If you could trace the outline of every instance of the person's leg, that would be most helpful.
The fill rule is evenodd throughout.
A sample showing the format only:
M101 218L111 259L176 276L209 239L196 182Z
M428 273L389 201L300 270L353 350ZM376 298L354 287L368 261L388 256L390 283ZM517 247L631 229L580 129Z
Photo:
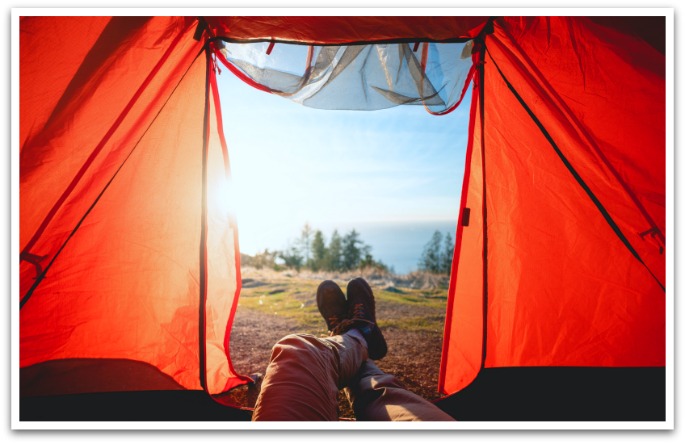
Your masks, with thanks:
M382 373L369 358L381 359L387 352L387 346L375 318L375 302L371 289L363 279L359 278L348 283L348 301L337 285L331 281L322 282L317 291L317 305L333 337L321 339L308 335L288 335L274 347L253 415L254 421L321 420L338 420L337 395L339 389L349 386L347 392L359 420L451 420L451 417L426 400L402 388L393 376Z
M360 366L367 358L367 349L363 338L357 331L353 330L342 335L338 335L327 338L317 338L311 335L289 335L277 343L273 349L272 354L253 413L253 421L314 421L327 420L334 421L339 419L337 394L359 370Z
M437 421L454 420L450 416L428 401L402 387L394 376L382 372L372 361L368 359L362 366L359 372L346 390L358 420L395 421ZM380 359L387 353L387 346L381 332L377 325L375 315L375 299L371 288L367 282L360 277L349 282L347 288L347 293L350 317L367 319L373 326L373 332L365 337L368 343L370 359Z
M348 316L348 305L344 294L338 285L331 281L324 281L317 290L317 305L332 337L322 339L309 335L293 335L287 336L274 346L271 357L253 413L253 421L322 420L338 420L337 394L358 371L361 365L368 357L366 340L358 330L342 328L342 323Z
M350 382L349 386L345 391L353 407L357 420L364 421L455 421L452 417L427 400L403 388L394 376L383 372L371 360L367 360L362 366L358 374Z

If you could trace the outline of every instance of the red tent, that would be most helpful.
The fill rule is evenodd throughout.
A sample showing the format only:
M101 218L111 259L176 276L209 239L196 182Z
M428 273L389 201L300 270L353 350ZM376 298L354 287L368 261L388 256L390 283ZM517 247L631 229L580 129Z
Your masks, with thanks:
M321 108L375 109L405 103L420 104L435 115L451 111L472 87L469 137L440 371L440 390L454 400L490 369L650 369L656 377L656 403L663 403L666 359L665 160L665 17L40 17L20 17L20 358L23 397L93 391L201 390L215 396L249 381L230 364L230 330L240 290L238 235L231 213L213 198L230 177L229 155L222 131L216 69L226 67L252 86ZM289 43L311 47L302 75L293 76L255 62L242 48L266 48ZM356 60L378 60L365 48L388 49L399 82L355 91ZM96 369L102 380L83 379L84 369ZM341 87L354 102L341 104ZM364 76L382 75L370 69Z

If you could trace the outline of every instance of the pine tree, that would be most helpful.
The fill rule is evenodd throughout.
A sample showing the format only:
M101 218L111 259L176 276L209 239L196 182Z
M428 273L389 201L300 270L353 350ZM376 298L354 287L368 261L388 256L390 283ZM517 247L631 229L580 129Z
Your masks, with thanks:
M454 249L454 245L452 237L448 231L444 238L443 244L443 248L441 260L441 272L448 275L451 271Z
M325 261L327 254L327 250L322 232L320 230L316 230L314 234L313 239L311 245L311 260L309 266L313 271L317 271L325 267Z
M297 241L297 246L301 252L304 260L304 264L309 265L311 256L311 246L313 238L314 233L312 228L307 222L303 227L301 232L300 237Z
M337 229L333 231L326 254L325 263L324 269L331 271L337 271L341 270L342 266L342 240L337 230Z
M361 241L359 233L354 229L346 234L342 240L342 269L346 271L352 270L358 268L362 258L362 254L363 242Z
M433 234L430 241L426 245L419 263L419 269L425 271L436 273L441 273L442 241L442 234L437 229Z

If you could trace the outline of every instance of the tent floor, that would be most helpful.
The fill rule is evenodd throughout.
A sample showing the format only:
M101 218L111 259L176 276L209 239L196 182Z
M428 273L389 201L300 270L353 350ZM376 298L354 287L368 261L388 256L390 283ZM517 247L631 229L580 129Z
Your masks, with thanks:
M570 367L512 367L483 369L473 383L456 394L438 401L437 405L459 420L466 421L666 421L666 372L664 367L624 368Z
M210 398L204 391L190 390L156 390L154 391L114 392L22 397L20 401L20 421L97 421L101 422L116 421L250 421L251 411L238 409L222 405Z
M529 367L484 369L472 384L457 394L437 401L437 405L457 419L464 421L664 421L666 416L665 368L605 368ZM224 406L213 400L202 391L163 389L143 391L139 390L57 395L22 394L20 401L20 421L250 421L251 411Z

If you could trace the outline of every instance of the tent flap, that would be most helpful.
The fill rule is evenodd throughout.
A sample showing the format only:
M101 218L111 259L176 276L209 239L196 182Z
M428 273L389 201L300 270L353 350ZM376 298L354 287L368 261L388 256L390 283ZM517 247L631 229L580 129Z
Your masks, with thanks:
M470 164L483 172L488 191L481 197L487 207L486 235L479 234L479 226L464 227L453 277L450 335L443 362L443 392L454 393L469 383L463 372L473 373L473 359L460 364L465 355L475 355L472 344L487 341L482 367L569 366L637 367L665 365L665 296L663 286L665 263L663 250L640 233L651 230L663 234L665 217L665 149L664 82L654 61L660 57L653 48L627 35L622 36L581 18L524 18L496 19L494 33L486 39L484 118L484 133L475 132L484 139L486 166ZM488 301L483 311L486 328L482 332L472 327L473 321L457 323L453 320L468 313L462 306L476 305L483 300ZM469 282L474 281L472 269L485 254L487 285L482 296ZM480 181L470 181L468 196L481 194ZM460 365L471 370L458 372L452 368ZM485 238L486 245L469 240Z
M206 389L217 394L241 379L229 365L226 337L238 287L234 226L229 225L223 183L227 181L215 104L206 94L208 74L205 57L199 57L202 43L193 39L194 20L170 17L148 18L114 18L106 24L99 19L45 18L52 27L64 20L64 27L98 25L102 30L73 62L78 66L73 79L57 101L34 99L30 86L21 107L21 123L27 122L21 154L21 229L22 257L40 257L40 261L26 260L22 266L22 301L20 334L21 366L62 359L124 359L149 363L187 389L201 389L201 379L206 379ZM207 209L206 298L200 298L200 253L203 207L203 148L208 154L207 184L222 194L209 193ZM28 86L42 59L33 55L22 60L22 81ZM41 20L22 21L22 49L33 42L34 29L41 29ZM40 131L36 127L51 112Z

